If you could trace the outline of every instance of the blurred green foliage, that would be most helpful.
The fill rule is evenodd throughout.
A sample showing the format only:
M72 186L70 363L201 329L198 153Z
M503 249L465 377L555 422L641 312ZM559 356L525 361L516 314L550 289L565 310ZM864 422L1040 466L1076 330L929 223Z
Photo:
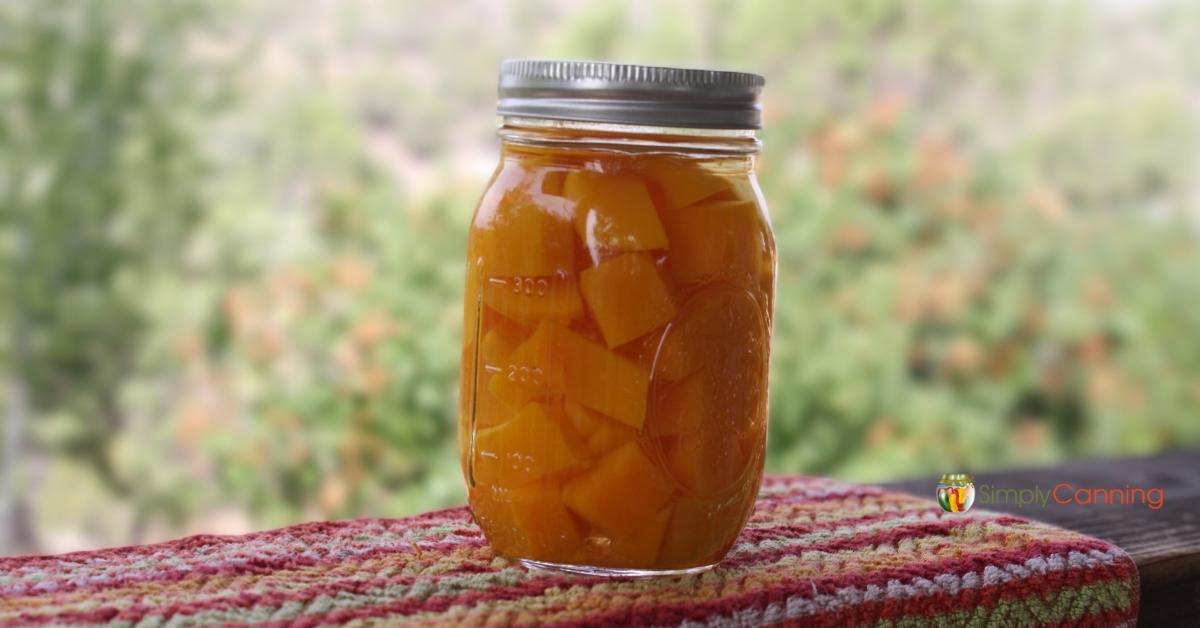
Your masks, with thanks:
M780 260L772 377L770 469L866 480L1054 461L1076 456L1140 453L1200 442L1200 362L1200 246L1197 241L1198 65L1193 64L1200 12L1180 2L1123 12L1072 2L599 2L573 7L551 2L437 4L229 2L81 2L49 5L25 0L0 5L0 327L4 459L0 461L4 549L59 549L340 516L408 514L463 499L453 440L466 228L495 156L493 90L498 59L521 54L742 67L768 75L760 178L774 217ZM1138 46L1147 35L1162 35L1159 47Z
M839 120L817 135L809 150L816 158L816 177L796 180L787 195L804 213L776 213L781 263L775 349L771 452L773 468L872 478L943 468L982 468L1053 461L1086 455L1147 453L1198 440L1200 428L1188 415L1199 398L1196 343L1200 320L1183 302L1200 293L1199 254L1194 227L1178 220L1150 225L1144 217L1072 210L1053 188L1024 185L1007 174L1005 161L972 162L936 136L920 140L893 119L894 104L883 101L865 115Z
M113 495L129 498L144 493L136 478L117 469L112 460L114 437L133 426L122 387L142 375L153 359L146 357L148 309L143 301L145 286L178 267L177 250L199 221L202 161L189 116L199 113L209 97L179 54L183 34L202 18L193 4L137 2L123 8L140 11L137 23L125 24L110 4L97 1L71 4L7 3L0 11L0 54L4 63L0 83L0 207L0 327L0 357L6 381L5 510L24 508L19 463L29 448L47 456L69 456L83 463Z

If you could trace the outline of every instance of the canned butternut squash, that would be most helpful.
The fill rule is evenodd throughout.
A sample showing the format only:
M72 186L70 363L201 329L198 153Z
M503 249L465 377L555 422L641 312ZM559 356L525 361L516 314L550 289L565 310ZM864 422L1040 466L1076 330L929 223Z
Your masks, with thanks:
M516 61L501 66L501 161L476 211L469 234L459 426L462 461L472 512L496 553L537 566L595 574L646 575L704 570L723 559L749 516L761 480L767 424L767 381L776 257L770 221L754 175L761 77L738 73L572 62Z

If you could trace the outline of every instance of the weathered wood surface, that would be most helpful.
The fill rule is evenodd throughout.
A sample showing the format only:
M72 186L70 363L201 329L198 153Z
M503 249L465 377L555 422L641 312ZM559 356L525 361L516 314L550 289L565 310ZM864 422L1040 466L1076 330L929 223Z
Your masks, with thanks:
M1200 627L1200 452L1178 452L1146 458L1075 462L1052 468L974 473L977 490L976 507L1017 514L1107 540L1121 547L1132 556L1138 566L1142 592L1139 626L1183 625ZM1075 488L1163 488L1163 506L1155 511L1142 503L1093 505L1059 504L1051 497L1045 506L1009 503L980 503L980 487L1052 490L1063 481ZM938 477L891 483L887 485L912 494L933 498ZM946 469L947 472L973 472L969 469ZM1066 489L1060 489L1060 495L1067 495Z

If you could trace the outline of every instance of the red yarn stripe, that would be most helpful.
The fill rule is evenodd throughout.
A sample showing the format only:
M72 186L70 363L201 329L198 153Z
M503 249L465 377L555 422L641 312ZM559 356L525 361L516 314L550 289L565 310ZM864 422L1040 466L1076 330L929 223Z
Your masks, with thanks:
M253 541L275 541L282 536L297 538L312 537L326 542L330 539L361 534L364 528L379 527L401 533L459 523L465 535L479 534L468 510L459 506L430 512L403 519L368 519L310 522L242 535L222 535L200 534L160 544L126 546L97 550L80 551L48 556L37 555L0 557L0 569L14 571L20 568L59 568L65 562L96 563L108 559L115 559L121 562L148 557L164 552L177 555L212 546L243 545Z
M190 569L179 568L157 572L152 575L137 575L120 578L103 583L84 585L63 580L56 582L55 594L84 590L103 590L115 587L156 582L178 582L195 578L206 578L224 575L268 574L284 569L293 569L331 564L345 564L349 562L360 562L391 554L427 552L436 555L442 550L453 550L470 547L485 548L487 543L476 530L472 533L475 538L465 538L461 540L413 543L409 542L405 547L384 547L365 550L352 556L338 556L330 552L318 559L295 555L290 555L273 558L254 558L243 561L234 556L224 559L222 565L193 564ZM0 597L28 597L28 592ZM139 560L146 557L140 556L128 560Z

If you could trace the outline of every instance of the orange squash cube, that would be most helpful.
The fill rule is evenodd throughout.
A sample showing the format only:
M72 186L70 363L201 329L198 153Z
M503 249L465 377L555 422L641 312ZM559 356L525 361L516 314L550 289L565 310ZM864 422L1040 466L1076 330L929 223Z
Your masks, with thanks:
M610 348L618 346L664 325L675 315L676 309L669 291L651 257L645 253L629 253L605 261L581 273L581 287L588 305Z
M568 400L572 400L628 425L636 430L640 430L645 418L650 374L642 367L600 346L566 330L561 330L561 343L557 344L563 361L561 370L550 369L551 377L561 377L562 387Z
M624 538L613 539L610 548L610 552L616 560L612 562L617 564L648 565L655 563L671 514L671 507L667 506L656 513L644 524L628 537Z
M647 422L654 434L666 436L694 433L701 429L705 422L710 405L705 384L705 378L698 374L694 374L676 383L663 382L657 386L651 405Z
M720 341L720 336L718 327L721 315L718 301L710 299L693 300L684 306L684 310L668 328L662 337L656 350L653 354L652 370L655 380L679 381L695 373L703 367L713 348L702 343Z
M598 174L594 172L572 171L567 176L564 186L564 197L576 202L574 218L575 231L595 259L599 259L601 251L639 251L668 248L668 240L645 186L639 179Z
M488 485L469 487L470 499L470 507L474 520L485 533L491 545L500 553L519 553L526 544L514 524L509 495L512 489L503 487Z
M505 316L524 325L534 326L543 319L551 318L569 321L583 313L583 305L574 275L555 275L547 277L490 277L483 280L483 303Z
M591 468L566 482L563 488L563 499L570 510L612 538L627 538L643 526L670 500L673 489L672 483L646 455L636 441L631 441L615 450L594 464Z
M660 208L664 210L671 210L686 207L724 192L729 194L731 184L726 180L698 166L684 164L674 159L661 159L648 162L644 170L648 183Z
M661 339L652 364L654 378L670 381L679 381L700 370L710 358L716 347L707 343L721 342L724 315L722 310L725 300L711 291L707 291L683 305L683 310L671 324Z
M686 331L678 322L672 324L657 346L650 349L642 360L645 364L647 359L655 380L678 381L693 373L700 368L701 364L692 359L693 347L687 343L685 337Z
M522 556L539 560L566 562L572 554L579 552L582 546L582 537L578 525L563 503L561 493L561 483L557 480L544 480L531 485L514 489L508 492L508 499L511 510L513 523L523 546Z
M672 247L667 263L668 274L678 283L688 285L723 280L729 280L750 286L756 282L765 257L770 256L769 239L755 203L746 201L721 201L694 206L688 209L663 212L662 220Z
M544 321L527 341L515 350L505 371L494 375L489 384L490 390L500 398L513 405L519 405L531 399L558 394L640 430L645 418L650 373L641 366L551 321Z
M707 331L710 335L701 358L704 368L699 374L704 380L708 410L705 431L713 433L732 433L743 430L756 431L765 430L767 392L766 388L769 332L763 311L754 297L745 291L731 289L712 295L713 304L721 315L709 319ZM730 386L726 383L735 380L743 382L738 386Z
M652 369L655 379L677 381L709 365L720 366L722 372L718 377L750 377L749 373L739 373L731 362L734 357L739 364L748 359L764 358L767 354L767 324L755 295L750 290L729 286L717 286L701 290L681 306L681 312L667 329L655 354Z
M562 195L567 199L577 204L587 195L602 186L606 176L600 172L592 170L580 170L574 169L566 173L562 188Z
M563 196L564 188L568 172L565 170L546 170L541 175L540 186L540 190L543 194L555 196Z
M513 407L506 403L495 395L486 387L477 387L477 394L474 400L474 417L476 430L497 426L513 418L515 414Z
M497 426L479 430L475 438L474 475L476 483L507 487L513 487L529 483L546 476L581 466L586 460L582 444L575 435L564 430L565 421L560 417L552 417L546 404L532 403L523 407L515 417Z
M528 334L524 329L500 316L485 309L481 331L482 338L479 351L480 360L482 364L498 364L504 361L520 344Z
M746 493L733 499L711 500L684 498L675 501L658 556L658 564L664 568L684 568L711 564L720 559L733 544L752 507L752 494Z
M553 208L526 202L504 202L477 215L468 248L468 263L477 265L484 282L490 277L545 277L574 271L574 238L570 217Z
M478 363L472 366L478 369L476 382L486 382L496 373L500 372L522 340L523 332L515 325L501 320L493 325L483 336L477 358ZM511 418L514 414L513 408L492 393L488 387L475 385L475 398L466 400L474 404L475 428L478 429L495 426ZM489 319L499 319L499 316L488 316L485 311L485 325Z
M585 316L574 322L570 325L569 329L585 339L597 343L604 343L603 334L593 318L589 316Z
M747 461L736 433L714 431L714 426L704 426L700 431L671 438L669 442L664 444L668 465L672 475L691 495L714 498L737 483L744 476Z
M628 442L637 438L637 431L625 424L606 417L599 413L568 400L564 406L565 414L578 435L585 441L590 452L595 456L599 457Z
M498 369L489 369L491 373L488 388L491 393L511 406L519 407L532 400L562 393L561 386L553 385L547 375L547 370L552 363L552 345L553 329L550 321L545 321L500 364Z

